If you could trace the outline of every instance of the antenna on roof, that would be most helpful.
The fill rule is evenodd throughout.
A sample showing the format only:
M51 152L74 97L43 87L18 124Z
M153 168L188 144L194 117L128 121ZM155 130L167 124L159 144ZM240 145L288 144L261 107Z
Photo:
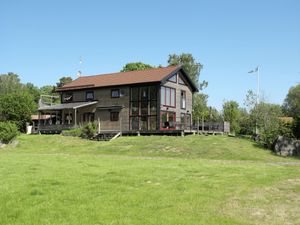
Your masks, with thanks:
M77 77L81 77L82 73L81 70L82 72L82 66L83 60L82 62L82 58L80 55L79 66L79 71L77 73Z

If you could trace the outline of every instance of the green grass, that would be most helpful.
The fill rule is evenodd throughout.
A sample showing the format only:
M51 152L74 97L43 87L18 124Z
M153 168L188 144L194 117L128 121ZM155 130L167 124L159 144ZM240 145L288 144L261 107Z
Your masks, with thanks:
M86 141L78 138L66 137L56 135L28 136L19 136L20 143L16 148L8 147L0 150L0 224L40 225L53 224L106 224L156 224L193 224L300 224L300 196L300 160L275 156L270 151L259 148L252 142L247 140L222 136L198 136L176 137L159 136L147 137L123 137L111 142L98 142Z

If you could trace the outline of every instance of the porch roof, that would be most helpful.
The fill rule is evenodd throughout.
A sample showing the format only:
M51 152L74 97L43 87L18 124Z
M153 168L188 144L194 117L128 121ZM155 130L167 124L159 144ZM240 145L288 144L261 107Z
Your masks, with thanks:
M87 106L93 105L97 103L97 101L92 101L94 102L81 102L67 103L59 104L50 106L46 105L39 107L38 110L41 111L49 110L50 111L55 110L70 109L74 109L81 108Z

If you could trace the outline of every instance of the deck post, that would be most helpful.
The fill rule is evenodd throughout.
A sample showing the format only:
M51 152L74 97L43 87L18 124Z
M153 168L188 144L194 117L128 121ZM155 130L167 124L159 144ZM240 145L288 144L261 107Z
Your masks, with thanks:
M98 133L99 135L101 131L100 122L100 118L98 117L97 121L98 119Z
M77 127L77 109L75 107L75 111L74 115L75 113L74 118L75 122L74 120L75 128Z

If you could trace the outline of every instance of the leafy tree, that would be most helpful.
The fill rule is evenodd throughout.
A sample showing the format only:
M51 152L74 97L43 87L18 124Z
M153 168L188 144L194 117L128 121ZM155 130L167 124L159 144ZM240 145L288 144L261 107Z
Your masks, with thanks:
M44 85L46 86L42 86L40 89L40 93L43 95L51 95L56 94L55 91L55 86L49 85Z
M5 94L17 92L21 91L22 85L20 82L19 76L16 74L10 72L7 74L1 74L0 77L0 96L1 94Z
M283 106L284 110L287 114L287 115L291 116L295 118L299 116L300 116L300 84L290 88L288 93L285 99Z
M213 107L209 107L209 116L208 120L212 122L218 122L223 121L222 117L220 113L217 109Z
M26 126L26 122L30 122L31 120L31 115L36 109L36 105L33 98L29 93L25 92L20 92L18 93L12 93L0 96L0 108L1 120L14 122L18 127L20 131L25 131Z
M179 55L174 54L170 54L169 56L168 63L170 66L178 65L182 65L184 70L186 71L191 79L198 88L199 84L199 78L201 70L203 67L204 66L200 63L196 62L192 54L187 53L183 53ZM205 81L199 86L202 88L206 87L208 83Z
M64 77L66 76L60 78L58 84L57 82L57 87L61 87L64 86L64 85L69 83L72 82L72 78L70 77Z
M228 102L224 102L223 107L223 115L224 121L230 122L230 128L231 132L238 133L240 129L239 123L240 115L239 105L237 102L233 101L226 101Z
M194 121L197 121L199 118L200 122L201 120L205 120L208 118L209 114L209 109L207 105L207 103L208 95L200 93L198 93L193 96L193 117Z
M255 124L255 120L254 123L250 115L246 109L244 108L239 108L239 122L238 120L239 126L240 128L239 133L243 135L253 135L253 128L254 128L253 124Z
M148 64L145 64L141 62L133 62L131 63L127 63L123 68L121 71L122 72L134 71L139 70L144 70L154 68L156 68Z
M37 104L40 98L40 89L32 84L33 83L28 83L24 85L23 86L23 90L28 92L29 94L33 96L35 104L36 102Z
M271 148L274 142L278 136L282 134L281 130L282 124L279 118L281 115L282 117L282 111L281 106L274 104L272 104L261 102L254 108L252 114L256 115L257 121L258 130L259 130L260 141L264 144L269 148Z

